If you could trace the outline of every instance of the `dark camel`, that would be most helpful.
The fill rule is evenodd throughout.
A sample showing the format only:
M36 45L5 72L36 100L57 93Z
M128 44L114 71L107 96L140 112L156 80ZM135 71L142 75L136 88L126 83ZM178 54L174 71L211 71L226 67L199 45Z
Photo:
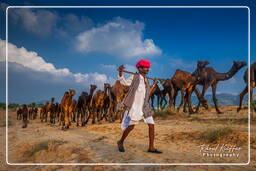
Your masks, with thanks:
M23 125L22 128L26 128L28 124L28 117L29 111L27 105L24 104L22 110L21 108L22 114Z
M60 105L61 109L61 114L62 118L61 119L65 118L63 119L65 120L61 120L62 124L62 128L63 130L65 129L69 129L69 127L71 124L71 112L73 111L72 104L72 99L76 92L74 89L70 89L69 92L65 92L63 98L62 97Z
M215 105L215 108L218 114L222 114L224 113L220 111L217 104L216 91L217 85L219 81L224 81L229 79L233 77L240 69L246 65L246 62L238 62L234 61L232 66L230 70L228 72L224 73L219 73L215 71L212 67L209 67L205 68L199 73L198 74L200 78L198 84L203 86L202 93L202 97L204 97L206 91L209 86L213 87L212 88L212 93L213 101ZM200 101L199 102L196 110L197 112L199 111Z
M101 121L104 117L106 121L108 120L109 110L111 101L110 103L110 91L111 87L110 84L106 83L104 83L104 97L103 108L102 113L103 111L101 119Z
M93 94L95 90L97 87L96 85L90 85L90 93L86 102L86 106L88 107L88 111L89 115L86 119L85 124L87 124L91 116L90 116L93 111L91 104L92 98L93 98Z
M88 114L88 106L86 105L87 103L88 97L88 93L86 92L81 92L83 93L79 96L77 106L77 119L76 117L77 126L79 126L79 119L80 117L81 126L84 126L85 124L85 116L87 112Z
M256 63L255 61L252 65L251 63L250 70L250 87L249 85L250 91L250 103L252 102L253 98L253 88L255 88L256 84L256 73L255 75L256 69ZM244 77L244 81L246 84L246 86L240 94L240 98L239 107L237 108L237 112L239 112L241 110L242 106L242 102L245 95L246 93L247 95L248 89L248 68L244 73L243 79Z
M17 111L17 120L21 120L22 118L22 108L20 106Z
M151 106L154 111L154 99L156 95L157 99L157 107L159 110L159 108L163 109L163 108L167 103L166 99L165 98L165 91L163 90L159 90L161 89L157 86L155 86L154 89L153 89L150 97L151 101ZM165 105L163 105L163 100L165 103Z

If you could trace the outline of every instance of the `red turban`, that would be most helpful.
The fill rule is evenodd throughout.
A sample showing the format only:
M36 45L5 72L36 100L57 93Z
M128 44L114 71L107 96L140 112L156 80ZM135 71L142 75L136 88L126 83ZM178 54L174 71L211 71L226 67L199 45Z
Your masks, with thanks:
M145 67L150 68L151 64L150 62L144 59L143 59L139 61L138 61L136 65L137 68L141 67Z

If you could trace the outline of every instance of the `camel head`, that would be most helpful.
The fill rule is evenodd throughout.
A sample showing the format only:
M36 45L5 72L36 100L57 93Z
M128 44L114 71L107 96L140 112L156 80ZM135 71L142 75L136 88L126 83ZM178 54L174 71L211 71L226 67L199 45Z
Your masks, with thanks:
M73 89L69 89L69 93L72 97L73 96L76 94L76 91Z
M210 63L207 61L198 61L197 64L197 68L203 68Z
M108 83L104 83L104 89L106 89L110 88L110 84Z
M90 85L90 91L94 91L97 87L97 85Z
M234 67L238 70L247 65L247 63L242 61L243 62L238 61L234 61L233 64Z
M53 96L51 99L52 104L55 100L55 98Z
M83 96L87 97L88 95L88 93L83 91L81 94L81 96Z

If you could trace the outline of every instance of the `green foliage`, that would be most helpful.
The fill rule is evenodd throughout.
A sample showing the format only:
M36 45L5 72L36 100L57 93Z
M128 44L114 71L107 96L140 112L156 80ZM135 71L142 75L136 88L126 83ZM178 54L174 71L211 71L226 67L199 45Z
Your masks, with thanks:
M6 104L1 102L0 103L0 109L6 109Z
M20 105L15 103L10 103L9 105L8 103L8 108L11 109L15 109L19 107L20 107Z

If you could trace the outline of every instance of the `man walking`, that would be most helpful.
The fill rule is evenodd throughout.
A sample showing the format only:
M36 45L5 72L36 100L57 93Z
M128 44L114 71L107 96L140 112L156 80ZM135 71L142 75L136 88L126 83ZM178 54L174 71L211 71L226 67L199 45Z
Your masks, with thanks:
M154 121L152 115L153 114L149 106L149 99L151 92L156 85L157 81L156 78L152 87L150 87L148 80L145 76L148 74L151 63L146 60L140 60L136 65L139 72L124 80L123 73L124 66L119 66L119 80L123 85L130 86L129 90L122 103L121 106L124 106L126 108L121 125L121 128L124 130L121 139L117 142L118 146L118 150L121 152L125 152L123 144L125 139L128 135L134 128L135 124L136 125L142 118L147 125L148 123L149 131L149 145L148 152L160 154L162 152L158 150L154 147Z

